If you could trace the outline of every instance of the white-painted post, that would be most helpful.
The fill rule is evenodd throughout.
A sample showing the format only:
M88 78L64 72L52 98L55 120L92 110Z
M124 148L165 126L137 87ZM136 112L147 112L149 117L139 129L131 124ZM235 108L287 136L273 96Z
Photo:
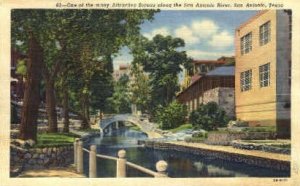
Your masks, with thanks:
M77 150L78 154L77 152L77 172L79 173L83 173L83 142L81 141L78 142Z
M167 171L168 165L166 161L161 160L156 163L157 175L156 173L155 178L159 178L168 177L167 174L166 169Z
M97 176L97 168L96 153L96 145L92 145L90 146L89 159L89 177L92 178L96 178Z
M126 177L126 151L124 149L119 151L118 152L117 166L116 169L116 177Z
M77 149L79 138L75 138L74 143L74 165L76 169L77 166Z

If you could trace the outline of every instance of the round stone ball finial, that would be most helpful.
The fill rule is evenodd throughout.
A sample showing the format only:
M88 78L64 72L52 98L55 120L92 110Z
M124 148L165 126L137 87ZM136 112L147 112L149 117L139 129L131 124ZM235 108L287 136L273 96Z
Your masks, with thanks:
M126 152L123 148L122 150L119 150L118 153L118 157L121 158L125 158L126 154Z
M91 151L96 151L96 145L91 145L90 148Z
M161 160L156 163L156 168L158 172L165 172L167 169L168 165L166 161Z

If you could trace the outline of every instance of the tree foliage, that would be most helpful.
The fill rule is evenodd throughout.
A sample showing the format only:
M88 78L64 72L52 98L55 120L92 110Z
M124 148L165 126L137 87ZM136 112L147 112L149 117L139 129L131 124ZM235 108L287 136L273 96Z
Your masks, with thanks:
M141 65L137 64L132 64L131 71L131 75L133 78L130 88L131 96L131 102L137 106L137 109L143 112L145 112L149 110L148 106L150 102L151 98L151 91L149 82L149 78L144 72Z
M175 97L176 92L179 91L178 79L178 75L182 70L182 66L189 68L191 64L191 59L187 57L186 51L180 51L179 48L184 47L184 40L177 38L173 38L170 36L157 35L150 41L145 38L141 38L138 40L138 44L132 47L132 52L134 56L134 63L142 64L143 67L146 72L149 73L150 80L151 94L151 103L152 109L159 105L166 106L172 101Z
M170 129L178 127L184 123L186 119L187 113L187 109L185 105L181 104L176 101L174 101L169 104L169 105L165 107L159 106L156 111L155 116L155 120L160 124L160 128L165 130L166 129Z
M111 107L111 112L116 113L129 113L131 112L131 108L130 93L131 95L129 88L129 76L125 74L120 77L120 79L116 82L115 83L113 96L109 98L109 104Z
M31 50L29 44L30 38L34 38L41 50L41 61L43 61L41 70L44 79L46 90L46 100L49 126L51 131L57 131L56 105L56 98L57 92L54 92L55 83L58 77L65 78L64 82L69 83L64 76L69 76L71 73L61 73L66 72L64 68L71 68L70 72L78 76L71 76L76 80L81 80L77 85L83 83L79 92L83 94L83 97L79 94L74 93L69 97L77 99L82 98L81 105L83 108L79 109L84 112L83 117L89 109L89 101L91 94L91 85L90 81L95 77L93 72L100 70L95 67L106 65L100 64L106 57L118 52L121 46L128 44L130 40L139 34L140 27L138 26L146 19L152 19L155 11L151 10L89 10L85 9L77 10L71 10L23 9L14 9L12 12L12 46L25 53ZM71 63L70 67L68 63Z
M198 128L203 129L208 131L215 130L219 127L225 127L229 120L224 109L220 108L216 102L209 102L208 104L202 105L196 110L192 112L191 113L189 118L190 122L196 128Z

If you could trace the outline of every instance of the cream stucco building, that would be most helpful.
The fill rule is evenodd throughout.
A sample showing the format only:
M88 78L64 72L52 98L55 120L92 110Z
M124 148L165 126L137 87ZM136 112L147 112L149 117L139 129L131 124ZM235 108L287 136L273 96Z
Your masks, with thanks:
M290 107L291 103L290 99L291 81L290 77L291 65L291 11L281 10L268 10L260 12L236 29L235 38L236 55L235 90L236 114L237 118L248 122L252 126L277 126L277 132L280 137L288 137L290 134Z

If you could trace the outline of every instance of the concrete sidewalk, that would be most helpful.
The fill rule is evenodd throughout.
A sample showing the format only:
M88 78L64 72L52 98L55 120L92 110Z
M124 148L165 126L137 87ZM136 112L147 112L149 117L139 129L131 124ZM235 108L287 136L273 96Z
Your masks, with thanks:
M250 156L257 157L282 161L291 161L291 156L286 154L282 154L267 152L255 150L249 150L233 148L232 146L223 146L213 145L209 145L202 143L191 143L183 142L179 141L181 142L165 142L171 144L172 144L189 147L197 148L201 149L217 151L221 152L225 152L233 154L237 154Z
M40 170L30 170L22 172L18 177L23 177L21 178L30 177L58 177L75 178L85 178L85 176L81 174L76 173L75 168L73 167L67 167L65 168L52 168Z

